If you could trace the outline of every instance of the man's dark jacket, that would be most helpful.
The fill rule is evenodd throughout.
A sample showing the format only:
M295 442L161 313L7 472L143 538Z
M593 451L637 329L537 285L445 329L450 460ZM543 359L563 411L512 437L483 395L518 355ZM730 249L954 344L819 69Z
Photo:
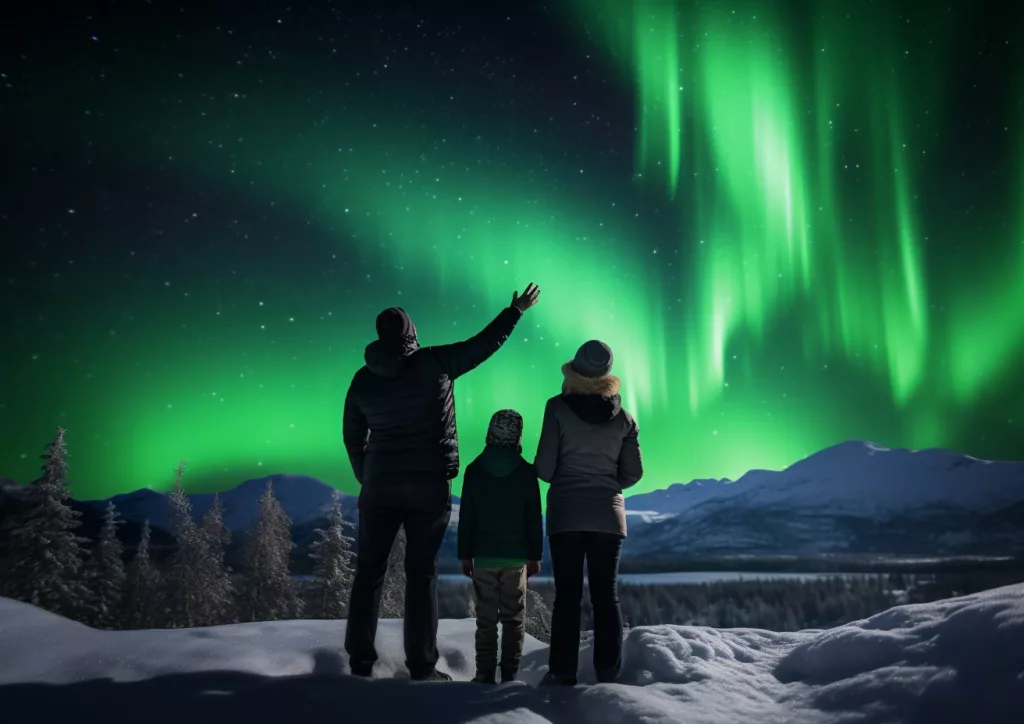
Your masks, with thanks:
M479 457L468 465L464 475L458 527L458 555L461 560L486 557L493 558L522 558L528 560L541 561L543 552L543 521L539 483L534 467L523 458L518 450L488 446Z
M479 333L466 341L447 345L420 348L414 338L405 340L405 345L376 340L365 348L365 365L355 373L346 397L343 420L343 439L356 478L360 484L397 483L425 480L448 480L457 477L460 467L453 388L454 380L475 368L495 353L511 334L522 314L516 307L507 307Z

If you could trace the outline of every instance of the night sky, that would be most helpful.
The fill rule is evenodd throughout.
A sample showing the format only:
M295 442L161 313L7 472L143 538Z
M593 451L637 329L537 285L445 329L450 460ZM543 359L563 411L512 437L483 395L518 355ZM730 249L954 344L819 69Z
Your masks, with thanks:
M198 493L275 472L308 473L350 492L356 489L341 442L342 399L383 307L402 304L416 321L423 344L452 342L475 333L532 280L544 291L502 351L455 386L464 465L480 450L491 412L509 406L524 413L526 454L534 452L545 399L560 389L559 365L594 336L613 345L625 404L639 421L647 471L638 492L700 477L736 477L751 468L779 468L846 438L867 439L887 446L948 447L985 458L1024 459L1024 5L1004 2L702 2L578 0L410 3L130 2L83 2L55 16L52 3L6 15L0 40L0 473L24 482L38 476L39 456L58 424L66 428L74 496L92 499L147 486L168 489L178 460L189 460L186 484Z

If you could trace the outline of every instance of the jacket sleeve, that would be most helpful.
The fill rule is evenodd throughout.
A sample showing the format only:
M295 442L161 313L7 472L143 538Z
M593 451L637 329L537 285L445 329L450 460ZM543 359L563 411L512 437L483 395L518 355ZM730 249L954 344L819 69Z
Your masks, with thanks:
M526 481L527 495L525 516L528 545L528 560L541 561L543 556L543 521L539 481L533 466L527 466L526 471Z
M518 309L510 306L501 311L482 331L467 340L452 344L435 346L428 348L433 354L438 363L452 381L477 367L493 355L510 336L522 314Z
M460 560L469 560L473 558L475 531L475 506L473 495L475 472L475 466L471 464L466 468L463 480L462 494L460 500L459 518L457 536L457 552Z
M343 441L357 482L361 485L363 480L364 465L366 456L366 448L369 435L366 419L354 398L353 391L354 380L346 395L343 416Z
M638 442L639 427L635 420L630 416L629 421L629 428L623 442L618 461L618 480L620 487L624 490L637 483L643 477L643 467L641 450Z
M540 480L550 483L554 477L557 467L560 448L560 431L558 421L549 401L545 408L541 432L535 462L536 474Z

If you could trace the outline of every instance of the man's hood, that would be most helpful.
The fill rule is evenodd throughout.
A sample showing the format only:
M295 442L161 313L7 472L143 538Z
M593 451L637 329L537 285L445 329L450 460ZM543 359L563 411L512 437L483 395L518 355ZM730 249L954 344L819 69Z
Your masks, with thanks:
M376 340L367 345L364 355L365 363L370 372L383 377L396 377L401 373L409 357L420 348L416 337L404 337L395 342Z

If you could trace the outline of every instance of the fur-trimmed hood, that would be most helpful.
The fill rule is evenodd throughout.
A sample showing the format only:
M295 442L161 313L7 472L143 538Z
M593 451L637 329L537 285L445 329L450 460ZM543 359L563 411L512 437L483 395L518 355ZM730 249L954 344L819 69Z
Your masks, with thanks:
M561 366L564 379L562 386L562 393L568 395L599 395L605 397L610 397L620 394L621 380L612 374L600 377L587 377L580 374L573 368L572 362L568 361Z
M621 399L619 395L621 380L613 374L595 378L583 376L574 369L570 360L561 367L564 378L562 389L562 397L575 414L585 421L595 424L612 420L621 410Z

